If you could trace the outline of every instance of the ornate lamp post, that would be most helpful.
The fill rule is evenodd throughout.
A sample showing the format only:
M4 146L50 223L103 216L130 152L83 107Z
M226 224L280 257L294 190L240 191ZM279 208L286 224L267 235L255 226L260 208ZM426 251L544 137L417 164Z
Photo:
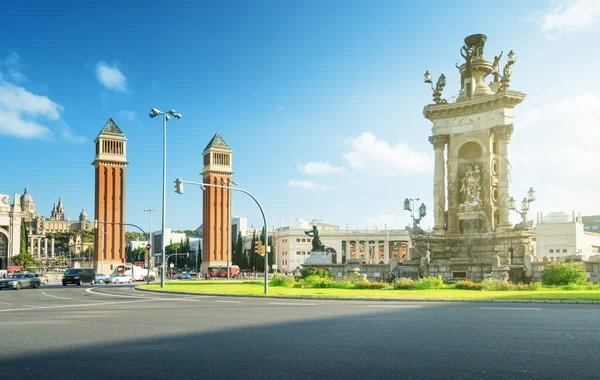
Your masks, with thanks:
M441 74L434 88L430 72L428 70L424 75L424 83L429 83L433 92L433 99L436 104L444 104L448 102L441 98L443 90L446 84L446 79L444 74Z
M521 202L520 208L520 212L516 206L516 201L512 196L508 202L508 206L509 210L515 211L521 216L522 220L516 227L519 228L527 228L529 223L527 221L527 214L530 208L530 204L536 200L536 195L534 189L530 188L528 192L526 198L525 196Z
M426 207L423 202L418 210L418 218L416 218L414 213L415 209L415 204L414 206L415 201L419 202L419 198L414 199L410 198L406 198L404 202L404 210L411 212L411 216L413 223L412 230L416 232L422 231L419 226L420 222L426 215Z

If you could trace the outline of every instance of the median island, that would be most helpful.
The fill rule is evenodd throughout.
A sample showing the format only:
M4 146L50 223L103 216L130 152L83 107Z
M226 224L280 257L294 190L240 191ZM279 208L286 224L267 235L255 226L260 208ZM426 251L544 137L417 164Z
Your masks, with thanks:
M473 301L479 300L484 301L595 301L600 303L600 285L588 283L584 273L579 277L572 267L566 266L565 269L576 276L567 277L548 272L543 281L557 283L551 286L537 282L528 284L514 284L504 280L488 279L478 283L467 280L458 281L453 284L445 284L440 277L426 277L417 279L401 278L390 283L382 282L372 282L351 276L333 279L327 271L306 268L299 279L289 276L277 276L269 281L268 295L264 295L264 281L218 280L186 281L168 282L163 289L158 283L136 286L141 290L160 291L176 293L266 297L280 297L326 299L373 299L384 300Z

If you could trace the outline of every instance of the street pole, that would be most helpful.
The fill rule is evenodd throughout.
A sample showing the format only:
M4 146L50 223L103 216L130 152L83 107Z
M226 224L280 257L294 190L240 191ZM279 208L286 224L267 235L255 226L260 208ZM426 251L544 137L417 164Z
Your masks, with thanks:
M161 238L161 263L162 267L161 274L161 288L163 288L165 284L165 245L165 237L166 215L166 140L167 114L163 114L163 183L162 206L162 224L161 231L162 229Z
M231 193L232 195L231 188L231 180L229 180L228 183L228 188L229 186L228 193L228 225L227 252L227 281L231 280L230 279L230 253L232 240L231 233L231 227L232 223L231 219L232 215L231 210Z
M263 209L261 205L257 199L249 192L243 189L239 188L234 188L223 186L211 184L188 181L181 181L181 182L200 186L202 190L205 190L205 187L213 187L218 188L229 189L242 192L246 194L252 198L258 206L263 218L264 227L265 231L264 241L263 243L265 247L264 264L264 273L265 277L264 282L264 294L267 295L268 293L268 254L267 250L268 244L268 228L267 219Z

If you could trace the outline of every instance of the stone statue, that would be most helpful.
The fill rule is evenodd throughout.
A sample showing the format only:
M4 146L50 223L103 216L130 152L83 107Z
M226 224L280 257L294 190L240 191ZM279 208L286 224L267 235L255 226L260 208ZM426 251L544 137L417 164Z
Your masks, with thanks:
M461 56L465 59L466 63L465 77L469 78L474 76L473 75L472 63L473 57L473 53L472 49L468 48L465 46L463 46L460 52L461 52Z
M509 88L510 84L511 70L511 66L515 63L516 59L515 57L515 53L511 50L508 54L508 59L503 71L503 76L501 82L500 91L505 91Z
M313 225L313 226L312 230L306 231L305 230L305 234L311 237L313 237L312 242L312 252L321 251L325 251L325 247L320 240L318 230L316 225Z
M494 61L492 67L492 72L494 75L494 81L495 83L499 82L499 62L503 54L503 51L501 51L500 55L494 57Z
M463 203L459 205L460 210L461 212L468 211L479 211L482 205L481 194L481 173L478 165L473 165L472 163L468 165L464 178L461 181L462 186L460 192L463 193Z

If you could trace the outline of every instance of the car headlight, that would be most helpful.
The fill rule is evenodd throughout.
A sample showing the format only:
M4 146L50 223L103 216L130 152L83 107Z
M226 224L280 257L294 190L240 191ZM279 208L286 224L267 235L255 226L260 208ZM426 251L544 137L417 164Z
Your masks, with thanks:
M79 276L75 276L72 278L76 279L79 279Z
M9 284L14 285L18 282L16 281L10 281Z

